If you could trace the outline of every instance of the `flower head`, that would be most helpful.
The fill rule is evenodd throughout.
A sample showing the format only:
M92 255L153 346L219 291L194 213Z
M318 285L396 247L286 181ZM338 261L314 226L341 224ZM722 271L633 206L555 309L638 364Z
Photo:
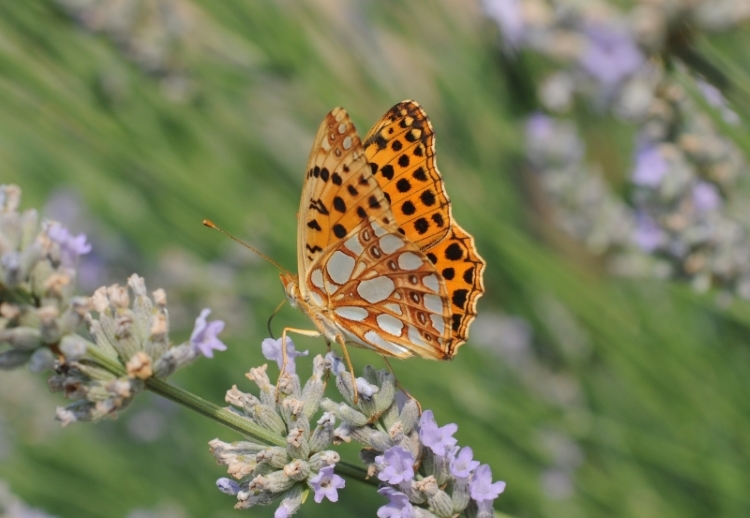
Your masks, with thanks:
M435 455L444 456L456 445L457 441L453 436L458 427L455 423L450 423L442 427L438 427L434 419L432 410L426 410L422 415L419 422L420 428L419 434L422 442L432 450Z
M693 202L696 209L703 212L715 210L721 207L722 201L721 195L715 185L705 182L698 182L693 188Z
M668 170L668 165L660 149L656 145L650 144L640 146L636 153L635 162L635 166L632 175L633 184L648 187L657 187L662 181Z
M316 503L320 503L325 497L332 502L336 502L338 498L337 490L345 487L345 480L334 472L334 466L329 465L322 468L316 476L312 477L309 481L310 486L314 491L314 499Z
M451 474L458 478L466 478L470 476L473 470L474 470L481 464L477 461L473 460L473 450L467 446L463 448L456 454L453 451L451 455L450 466Z
M637 70L645 60L644 56L637 46L630 33L625 30L616 27L601 25L587 27L586 34L588 38L588 44L579 58L579 63L585 72L607 87L612 87L617 85Z
M263 354L266 359L276 361L280 370L283 364L282 343L282 338L277 339L267 338L262 341L262 350ZM287 374L296 374L295 358L299 356L306 356L309 351L297 351L291 338L287 335L286 340L286 346L287 364L285 370Z
M505 489L506 483L502 481L492 483L492 476L490 466L485 464L478 467L475 472L470 484L470 493L472 498L479 503L486 501L491 501L497 498Z
M416 515L414 508L409 501L408 497L404 494L389 487L384 487L377 491L380 494L386 496L390 501L386 504L378 509L377 514L378 518L414 518Z
M217 320L209 323L205 320L212 311L206 307L196 319L194 328L190 339L190 343L196 352L199 352L208 358L213 358L213 350L221 351L225 351L228 347L216 337L223 329L225 325L223 321Z
M384 454L375 458L375 462L383 467L378 474L379 480L393 484L399 484L402 482L412 480L414 476L414 465L415 459L411 452L400 446L394 446L385 451Z

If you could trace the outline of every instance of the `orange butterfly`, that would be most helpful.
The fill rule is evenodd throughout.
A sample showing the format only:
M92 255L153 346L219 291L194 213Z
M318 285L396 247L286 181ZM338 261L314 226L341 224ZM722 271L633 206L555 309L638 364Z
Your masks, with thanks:
M346 344L372 349L384 356L406 358L414 355L439 360L450 359L467 339L469 326L476 315L476 302L484 291L482 276L486 264L476 250L473 238L454 221L442 178L435 163L435 136L427 115L416 102L407 100L395 105L373 127L362 142L345 110L337 107L329 113L321 124L311 150L298 215L298 277L286 272L281 274L287 299L311 318L317 330L284 329L308 335L325 337L327 341L341 344L351 372Z

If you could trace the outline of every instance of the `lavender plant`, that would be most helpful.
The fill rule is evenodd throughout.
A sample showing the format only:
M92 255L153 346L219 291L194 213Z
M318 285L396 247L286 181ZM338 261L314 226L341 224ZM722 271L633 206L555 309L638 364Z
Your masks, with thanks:
M225 323L206 320L211 311L205 308L196 320L190 339L176 346L169 338L169 318L164 290L156 290L149 297L143 278L132 274L127 287L114 285L97 289L91 297L74 297L77 259L92 249L84 234L74 235L55 221L38 222L36 210L19 211L21 190L13 185L0 186L0 346L0 368L11 369L28 364L32 371L53 370L47 384L73 402L55 412L62 425L115 417L147 389L182 404L243 434L244 438L236 442L210 441L211 451L219 463L227 466L229 478L219 478L217 488L236 497L238 510L275 503L275 518L294 515L312 491L314 502L338 501L338 491L347 485L342 475L376 483L387 502L377 512L378 517L492 517L492 503L505 490L505 482L493 482L490 468L474 460L471 447L457 447L456 423L438 427L431 409L422 412L417 402L398 390L393 373L366 366L355 387L340 358L330 353L312 359L312 375L303 385L296 371L296 359L308 353L297 351L291 339L286 342L287 363L276 384L271 383L265 364L251 369L247 376L258 387L258 396L232 386L225 398L230 407L225 410L165 382L167 377L202 356L211 358L215 352L227 349L218 337ZM343 462L334 447L353 441L362 445L360 457L365 469ZM283 367L282 340L265 339L261 347L266 358ZM336 401L323 396L331 374L342 400Z
M715 286L746 298L750 297L750 228L742 196L737 194L739 179L749 170L744 156L727 129L743 123L716 86L708 81L716 79L716 70L698 58L691 44L703 33L731 30L750 18L748 3L739 0L683 2L634 2L628 12L610 2L590 2L518 0L510 1L485 0L485 13L501 27L503 50L511 55L523 51L543 56L550 63L537 91L537 99L547 113L532 113L526 122L527 157L557 213L560 226L597 253L608 254L613 272L629 275L687 279L700 292ZM627 201L615 193L601 172L585 161L585 146L569 116L574 112L577 98L603 114L611 113L633 126L634 150Z

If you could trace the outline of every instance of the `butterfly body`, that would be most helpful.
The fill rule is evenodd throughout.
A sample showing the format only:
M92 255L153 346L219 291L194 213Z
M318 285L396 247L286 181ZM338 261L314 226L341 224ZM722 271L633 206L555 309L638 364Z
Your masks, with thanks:
M434 135L428 119L419 105L410 100L393 107L369 132L363 146L345 110L338 108L331 111L320 126L310 155L298 216L298 276L282 272L281 278L288 300L310 317L317 329L327 340L372 349L385 356L407 358L414 355L436 359L450 359L466 339L469 325L476 313L476 301L483 291L482 274L485 263L477 254L472 238L453 221L448 198L434 160Z

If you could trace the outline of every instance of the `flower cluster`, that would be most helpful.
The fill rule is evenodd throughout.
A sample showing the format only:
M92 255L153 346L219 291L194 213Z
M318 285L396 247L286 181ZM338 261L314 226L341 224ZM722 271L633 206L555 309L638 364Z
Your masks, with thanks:
M169 326L165 292L158 290L149 299L143 278L134 275L127 281L135 297L131 305L128 288L115 285L100 288L90 297L74 297L77 257L91 251L84 234L74 235L57 222L45 221L39 226L35 210L18 211L21 193L17 186L0 186L0 346L9 347L0 353L0 368L9 369L28 364L32 371L56 370L48 382L51 390L61 392L74 402L66 408L57 408L57 418L65 425L75 421L94 421L126 407L145 386L145 380L153 376L164 378L201 355L211 356L213 351L226 349L216 336L224 328L221 321L207 323L207 309L198 318L189 342L175 346L168 339ZM77 332L84 324L93 342Z
M631 120L645 116L653 95L655 65L647 58L668 52L681 53L682 45L689 44L692 31L714 32L737 26L750 17L750 8L745 0L721 0L720 7L710 0L678 0L667 2L637 2L629 12L620 11L610 2L595 0L584 2L572 0L557 0L550 2L538 0L483 0L485 14L499 26L506 49L529 49L553 61L557 65L540 83L538 94L546 108L557 113L571 110L574 95L581 95L602 107L611 107L618 115Z
M471 447L458 448L453 434L458 430L455 424L438 427L430 410L420 415L419 405L411 398L399 398L393 373L366 366L362 376L355 379L357 399L355 404L355 386L341 359L330 353L324 358L319 355L313 359L313 375L301 389L294 358L305 354L296 351L291 340L287 339L287 363L276 386L272 385L266 373L266 365L251 370L248 376L260 389L259 397L240 392L235 386L227 394L227 401L240 410L241 415L263 428L285 446L271 446L248 440L228 443L215 439L210 442L212 452L220 464L228 465L228 474L238 481L227 478L218 479L217 485L221 491L237 496L236 508L242 509L281 500L274 518L284 518L297 511L309 491L314 491L314 501L338 500L337 490L344 487L344 480L333 472L340 455L325 448L354 440L363 446L360 456L367 466L368 475L377 477L383 484L379 492L389 500L377 513L380 518L475 516L492 517L492 502L504 490L505 482L492 482L490 467L474 461ZM263 344L264 355L282 367L283 360L281 340L266 339ZM323 396L324 380L330 372L336 376L336 386L346 402L338 403ZM314 428L308 423L320 406L324 411ZM342 423L334 428L337 419Z
M241 391L235 386L227 392L226 400L243 416L262 428L278 446L246 440L228 443L215 439L210 442L211 450L218 462L228 466L228 474L236 480L222 478L217 481L218 488L226 493L236 495L238 501L235 508L244 509L257 505L266 505L281 499L274 518L284 518L296 512L311 488L314 492L314 500L319 503L325 498L335 502L338 498L337 490L344 487L344 479L334 473L334 468L340 459L339 454L329 449L334 437L335 416L328 412L323 413L313 428L310 421L318 410L325 391L326 363L320 354L313 359L313 373L303 387L295 370L295 357L305 353L297 353L291 340L287 337L287 350L289 354L285 371L281 373L276 387L271 383L266 371L267 365L251 369L247 377L257 385L260 393L258 397ZM276 360L282 367L281 340L266 339L263 345L263 352L267 358Z
M208 53L214 58L219 57L239 68L253 65L258 60L258 51L230 35L215 23L192 2L181 0L56 0L57 4L87 30L105 35L118 45L122 52L145 72L160 78L163 89L170 99L179 101L190 97L195 89L189 78L191 66L199 61L194 54ZM122 87L115 78L105 78L103 87L114 97L119 97Z
M386 370L375 371L372 367L366 366L362 377L356 378L358 401L354 404L354 391L350 375L344 370L340 360L329 354L328 358L336 377L336 385L346 402L340 404L325 398L321 403L322 407L338 417L343 422L334 432L334 443L355 441L364 445L359 457L368 465L368 471L386 485L378 491L389 500L377 513L380 518L437 517L451 517L463 513L467 516L489 517L493 515L492 503L505 488L505 482L493 482L489 466L473 460L473 453L470 447L458 448L454 435L458 426L452 423L439 428L430 409L420 414L417 402L409 397L399 405L394 375Z

